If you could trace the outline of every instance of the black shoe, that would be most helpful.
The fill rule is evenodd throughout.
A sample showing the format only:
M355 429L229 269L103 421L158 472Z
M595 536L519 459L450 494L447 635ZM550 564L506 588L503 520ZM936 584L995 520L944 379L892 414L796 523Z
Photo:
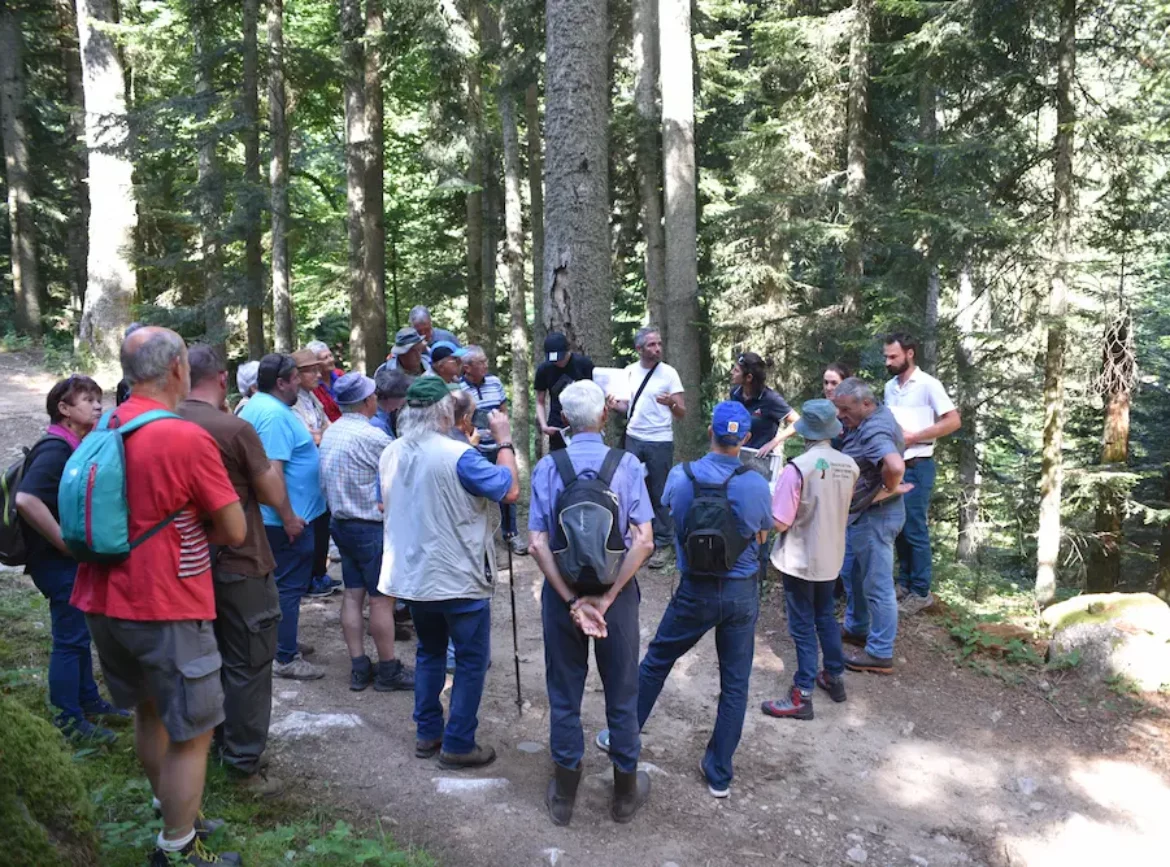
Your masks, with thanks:
M364 665L351 663L351 674L349 687L351 691L359 692L364 690L370 686L375 680L375 673L371 662L368 656L362 658L364 661Z
M414 690L414 675L411 669L398 660L379 661L377 674L374 680L374 689L380 692Z
M843 674L835 676L823 670L817 675L816 682L817 686L826 691L834 702L841 703L847 700Z
M859 650L852 648L846 648L844 652L845 667L851 671L866 672L885 675L894 674L893 658L880 658L874 657L864 650Z
M415 753L416 758L427 759L431 758L440 752L442 742L441 738L433 740L416 740Z
M624 772L614 765L614 792L611 804L611 816L615 822L624 824L632 821L638 810L649 800L651 783L648 773L640 770L630 773Z
M550 781L547 789L545 803L553 823L558 826L566 826L570 823L578 788L582 775L580 763L576 769L568 769L554 763L554 776Z
M394 613L394 619L396 623L408 623L412 621L412 615L409 607L406 606L401 608L396 607Z
M468 753L457 754L441 751L439 755L439 767L447 770L456 770L482 767L490 764L496 759L495 748L476 745L472 751Z
M176 863L190 865L194 867L206 867L217 864L229 867L238 867L243 863L240 855L234 852L214 853L210 851L205 847L201 838L197 834L189 844L177 853L168 853L156 848L151 859L151 867L171 867Z

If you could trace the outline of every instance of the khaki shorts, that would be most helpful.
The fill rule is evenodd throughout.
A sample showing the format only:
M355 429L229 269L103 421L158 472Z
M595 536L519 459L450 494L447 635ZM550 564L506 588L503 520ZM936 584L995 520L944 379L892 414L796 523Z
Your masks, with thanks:
M213 729L224 720L223 695L220 676L222 663L211 621L132 621L87 614L86 617L110 694L118 707L130 709L152 699L172 741L184 742Z

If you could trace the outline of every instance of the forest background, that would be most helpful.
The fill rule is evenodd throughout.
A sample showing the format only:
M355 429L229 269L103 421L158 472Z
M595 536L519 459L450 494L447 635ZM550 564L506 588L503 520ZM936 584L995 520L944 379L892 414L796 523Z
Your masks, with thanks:
M1170 4L1153 0L761 0L339 0L0 0L0 97L8 210L0 225L0 328L9 347L38 346L60 371L108 366L129 321L155 322L222 347L232 364L323 338L348 366L373 371L413 304L429 305L436 323L480 344L510 390L525 469L541 445L531 434L531 376L546 329L560 328L599 364L632 361L632 333L647 320L663 329L667 358L706 407L725 395L733 353L749 348L773 359L772 384L793 403L818 395L823 364L842 359L878 387L884 380L879 333L906 328L922 337L921 365L941 379L962 410L963 429L943 443L932 520L939 569L972 596L1009 586L1042 602L1083 589L1151 589L1170 600L1170 394L1170 248L1166 189ZM680 456L699 449L706 413L694 407L680 436Z

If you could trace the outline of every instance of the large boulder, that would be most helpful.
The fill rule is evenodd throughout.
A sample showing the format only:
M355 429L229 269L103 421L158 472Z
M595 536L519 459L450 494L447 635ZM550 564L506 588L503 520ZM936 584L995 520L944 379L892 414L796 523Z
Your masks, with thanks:
M1121 676L1133 681L1142 691L1153 691L1170 682L1170 605L1149 593L1084 594L1047 608L1042 614L1042 620L1053 631L1049 657L1058 658L1074 652L1079 654L1083 669L1103 679Z

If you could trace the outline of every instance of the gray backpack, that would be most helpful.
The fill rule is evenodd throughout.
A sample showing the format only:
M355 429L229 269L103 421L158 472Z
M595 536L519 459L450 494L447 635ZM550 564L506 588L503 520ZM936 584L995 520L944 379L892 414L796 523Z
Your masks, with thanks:
M617 496L610 488L614 474L626 452L609 448L599 471L587 470L580 475L574 469L566 449L552 452L553 461L565 486L556 501L552 550L562 577L571 584L597 587L612 585L616 578L626 551L624 539L619 529L619 513Z

